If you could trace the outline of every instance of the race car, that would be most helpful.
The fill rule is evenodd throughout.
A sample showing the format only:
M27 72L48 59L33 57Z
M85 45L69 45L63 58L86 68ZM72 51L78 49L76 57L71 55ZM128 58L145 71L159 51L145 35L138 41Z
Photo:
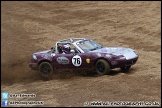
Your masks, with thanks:
M109 74L111 69L117 68L121 68L123 71L127 70L138 61L138 56L137 52L130 48L118 47L105 47L101 45L93 40L85 38L69 38L67 39L61 40L55 43L55 45L49 50L42 51L34 53L32 56L31 62L29 64L30 69L39 71L42 77L47 79L52 77L53 73L54 73L54 69L85 69L92 70L100 75L102 75Z

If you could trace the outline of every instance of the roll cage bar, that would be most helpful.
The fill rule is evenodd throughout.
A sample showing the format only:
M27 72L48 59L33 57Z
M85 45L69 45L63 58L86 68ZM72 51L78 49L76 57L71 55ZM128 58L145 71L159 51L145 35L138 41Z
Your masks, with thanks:
M86 40L86 38L67 38L69 39L64 39L57 42L68 42L72 43L77 41L80 40Z

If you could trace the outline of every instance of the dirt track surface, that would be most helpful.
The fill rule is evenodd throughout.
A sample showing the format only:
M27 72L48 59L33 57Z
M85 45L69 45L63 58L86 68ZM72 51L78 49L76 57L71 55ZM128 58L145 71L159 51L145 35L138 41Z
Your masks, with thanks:
M9 92L9 94L32 93L36 94L36 98L33 99L29 98L20 98L15 100L25 101L44 101L44 106L83 106L84 102L101 101L105 102L110 101L112 102L117 101L130 101L161 102L161 14L161 2L123 2L106 1L102 2L50 2L4 2L3 0L1 7L1 40L2 38L1 51L1 92ZM83 72L70 71L68 70L56 72L52 80L48 81L42 80L37 72L29 69L28 64L30 61L32 53L43 50L50 49L58 40L72 37L81 37L90 38L106 46L116 46L129 47L137 51L139 55L139 59L135 65L126 73L123 72L119 69L112 70L110 75L99 76L92 74L86 74ZM8 100L14 100L13 98Z

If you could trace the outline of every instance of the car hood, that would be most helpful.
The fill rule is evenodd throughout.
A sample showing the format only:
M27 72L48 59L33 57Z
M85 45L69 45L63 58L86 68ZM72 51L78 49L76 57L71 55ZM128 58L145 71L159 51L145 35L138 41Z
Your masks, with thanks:
M46 51L42 51L34 53L35 54L45 54L49 52L50 51L52 50L44 50Z
M122 55L126 57L127 60L130 59L134 58L138 56L136 52L132 49L131 48L117 47L106 47L92 51L91 52L105 53L109 54L118 55L116 56L121 55Z

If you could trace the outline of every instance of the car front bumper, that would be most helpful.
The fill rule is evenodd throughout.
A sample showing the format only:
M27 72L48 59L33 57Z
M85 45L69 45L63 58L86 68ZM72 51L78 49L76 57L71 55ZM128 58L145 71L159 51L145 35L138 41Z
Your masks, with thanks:
M111 63L112 68L116 68L128 66L134 65L137 61L138 59L138 57L135 57L135 58L127 60L119 60L121 59L113 61L116 63L114 64Z

